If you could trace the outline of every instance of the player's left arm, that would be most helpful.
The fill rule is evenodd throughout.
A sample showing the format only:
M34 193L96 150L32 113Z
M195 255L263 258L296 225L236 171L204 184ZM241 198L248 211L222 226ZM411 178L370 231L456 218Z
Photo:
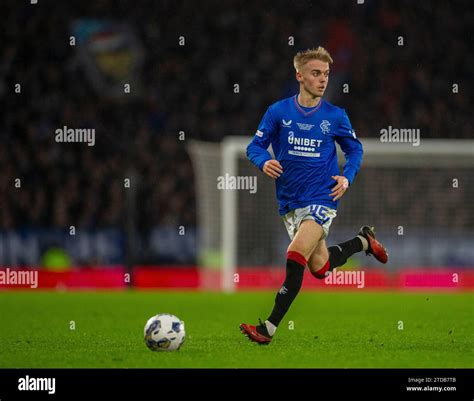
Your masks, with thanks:
M356 136L345 110L342 110L341 119L336 131L335 139L343 151L346 161L344 167L342 176L333 176L332 178L337 182L336 186L332 190L331 197L332 195L334 201L340 199L354 179L360 169L363 155L363 149L362 144Z

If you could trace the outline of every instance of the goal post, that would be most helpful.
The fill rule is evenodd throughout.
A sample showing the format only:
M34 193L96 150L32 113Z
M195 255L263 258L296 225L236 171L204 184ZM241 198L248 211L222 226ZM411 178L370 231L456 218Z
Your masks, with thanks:
M236 285L236 277L238 262L238 249L239 239L237 234L239 230L238 207L238 201L239 191L243 188L238 188L232 189L230 188L222 191L221 198L221 225L222 239L221 243L222 257L222 280L221 284L222 288L225 292L234 292ZM239 177L239 160L246 157L246 149L250 141L248 137L238 136L229 136L224 138L221 144L222 164L221 177ZM257 186L259 177L254 175ZM273 157L273 152L270 145L269 150ZM257 174L258 170L253 173ZM253 206L258 208L258 205Z
M222 289L226 292L233 292L235 289L235 283L234 276L237 271L237 226L238 222L237 215L237 193L233 190L224 190L221 195L221 208L222 212L221 223L222 240L221 245L223 258L222 263ZM243 137L238 138L228 137L222 141L222 176L228 175L234 177L238 175L238 158L241 157L242 151L246 146Z
M360 139L364 147L364 157L361 171L339 205L338 214L331 228L328 245L347 240L364 224L374 224L390 251L389 270L406 267L432 267L473 264L474 252L469 244L474 241L474 214L472 204L474 193L474 140L422 140L418 146L408 143L383 143L376 139ZM220 289L231 293L237 286L235 278L239 268L268 267L283 266L286 248L289 240L278 212L278 206L275 195L274 181L258 170L246 157L246 148L252 137L230 136L224 138L221 143L192 142L189 147L196 178L197 204L200 265L220 272ZM226 177L255 177L256 190L253 194L245 188L218 188L219 178ZM369 258L355 256L354 263L369 268L377 265ZM339 163L342 167L345 161L343 154L337 146Z

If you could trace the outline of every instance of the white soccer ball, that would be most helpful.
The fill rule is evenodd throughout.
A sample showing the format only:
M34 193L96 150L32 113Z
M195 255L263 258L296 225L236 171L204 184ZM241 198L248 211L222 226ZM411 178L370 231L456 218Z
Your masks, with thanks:
M153 351L174 351L179 349L182 345L185 339L185 333L184 322L174 315L168 314L158 314L158 315L151 317L147 322L144 329L144 339L148 348Z

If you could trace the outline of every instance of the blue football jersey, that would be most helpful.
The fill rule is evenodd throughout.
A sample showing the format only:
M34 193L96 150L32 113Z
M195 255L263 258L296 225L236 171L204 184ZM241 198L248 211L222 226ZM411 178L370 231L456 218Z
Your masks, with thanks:
M345 110L331 104L323 99L314 108L306 108L299 104L296 95L273 103L267 110L260 123L253 139L247 148L247 158L261 170L266 161L272 158L267 149L271 143L276 160L282 165L283 173L276 181L276 193L279 204L279 211L282 216L292 210L317 203L337 210L338 201L333 201L329 195L337 183L331 176L340 175L335 144L337 142L344 153L346 161L343 174L351 184L360 168L363 154L362 144L357 138Z

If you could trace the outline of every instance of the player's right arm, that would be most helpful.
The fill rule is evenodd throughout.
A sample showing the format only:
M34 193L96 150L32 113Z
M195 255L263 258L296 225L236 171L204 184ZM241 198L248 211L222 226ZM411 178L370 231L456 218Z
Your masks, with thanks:
M274 118L272 109L270 106L267 110L260 123L253 139L247 148L247 155L248 159L267 175L275 179L279 177L283 172L281 165L277 160L273 159L267 149L274 138L277 134L278 126Z

